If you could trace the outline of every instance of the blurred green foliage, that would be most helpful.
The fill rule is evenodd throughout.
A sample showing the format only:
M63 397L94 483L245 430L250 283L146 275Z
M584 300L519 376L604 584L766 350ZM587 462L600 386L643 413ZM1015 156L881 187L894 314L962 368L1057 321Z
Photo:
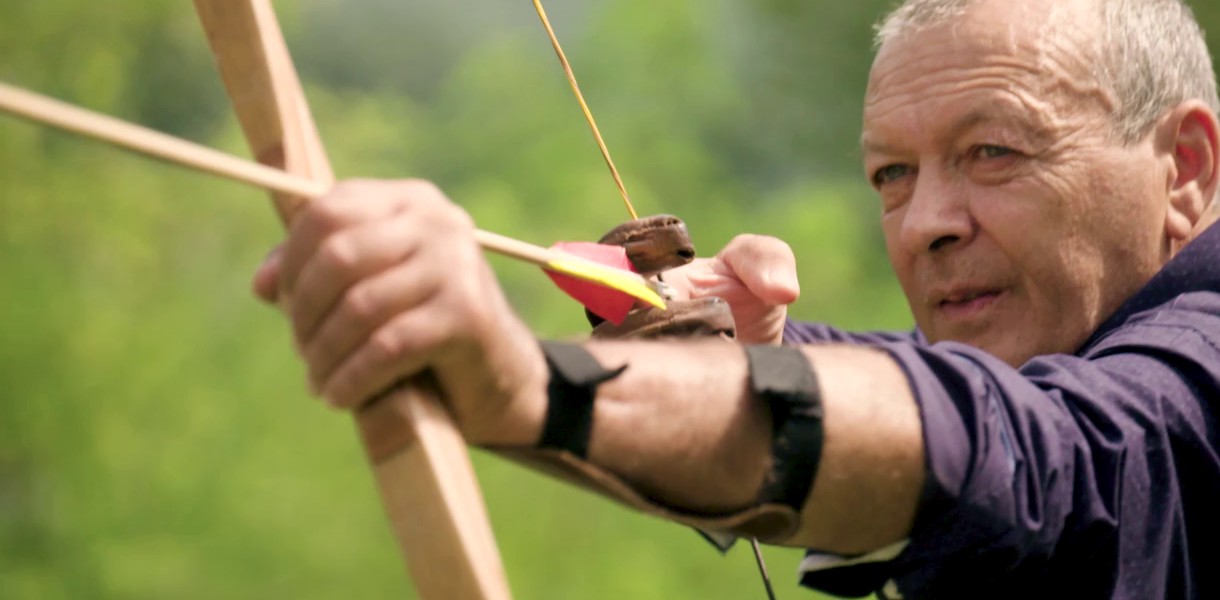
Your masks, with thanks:
M0 504L0 598L403 598L412 596L350 424L307 399L282 321L247 294L248 277L280 232L262 193L166 166L8 118L0 118ZM870 57L870 26L887 2L669 0L553 3L552 17L641 212L683 215L704 252L713 252L739 232L765 233L789 240L798 255L804 294L792 314L854 328L909 328L905 305L888 271L876 225L876 204L858 172L859 107ZM340 175L434 178L486 228L535 242L594 238L626 217L529 5L468 0L306 0L278 7L322 131ZM245 151L189 3L148 0L0 0L0 79L238 153ZM691 532L627 512L477 452L475 459L513 588L518 598L762 598L749 552L739 547L722 559ZM513 302L541 336L579 336L585 328L581 311L528 267L493 260ZM797 551L770 549L771 572L782 597L794 598ZM1220 25L1220 7L1198 6L1204 23Z

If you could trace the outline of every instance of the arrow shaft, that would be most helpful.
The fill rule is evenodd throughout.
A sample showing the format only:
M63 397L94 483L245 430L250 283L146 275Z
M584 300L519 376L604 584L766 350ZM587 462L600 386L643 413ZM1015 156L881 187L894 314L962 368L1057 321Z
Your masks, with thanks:
M329 185L244 159L183 139L0 82L0 110L40 123L102 141L161 160L274 192L286 197L315 198L323 195L330 189ZM654 283L635 274L610 268L574 256L480 229L475 232L475 239L485 250L591 281L604 282L599 276L613 277L645 290L657 291ZM644 300L654 304L659 302L650 296ZM623 290L637 296L641 294Z
M4 83L0 83L0 109L24 118L105 142L155 158L269 190L306 197L316 197L326 193L328 186L173 136L86 109Z

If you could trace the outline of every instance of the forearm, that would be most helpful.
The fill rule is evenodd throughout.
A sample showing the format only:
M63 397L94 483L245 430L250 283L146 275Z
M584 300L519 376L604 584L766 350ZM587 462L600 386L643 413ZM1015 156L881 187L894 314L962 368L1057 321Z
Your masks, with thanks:
M750 394L746 358L739 344L711 341L669 343L595 342L587 346L603 366L630 365L623 374L599 387L587 460L627 481L642 493L666 505L697 513L721 514L752 505L772 464L771 418L767 404ZM918 413L902 372L885 353L863 348L812 346L803 348L821 382L824 411L824 441L820 469L803 512L799 531L783 543L847 553L865 552L905 538L909 532L923 478L923 444ZM544 411L535 407L520 414L534 415L523 425L536 440Z
M919 411L904 373L887 354L871 348L840 346L805 346L806 351L821 381L825 411L823 455L814 488L802 512L802 529L789 543L848 555L869 552L909 537L925 477L924 440Z
M770 465L770 428L767 407L749 396L746 361L741 347L718 339L692 343L644 344L632 343L597 343L589 348L604 366L629 364L623 375L601 386L595 406L594 428L591 440L589 460L622 476L647 495L669 505L704 513L721 513L742 508L753 502Z

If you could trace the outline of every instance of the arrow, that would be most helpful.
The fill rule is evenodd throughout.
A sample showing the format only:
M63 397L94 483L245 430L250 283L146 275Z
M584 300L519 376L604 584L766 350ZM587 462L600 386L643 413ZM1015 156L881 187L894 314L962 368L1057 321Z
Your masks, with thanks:
M317 198L329 192L330 183L312 180L230 155L220 151L0 82L0 109L30 120L110 143L119 147L176 164L272 191L285 198ZM631 271L622 249L594 244L564 245L549 249L484 230L475 230L475 239L484 249L542 267L550 273L557 286L598 315L617 324L622 322L636 299L664 309L666 304L659 294L655 283ZM605 287L623 294L606 294ZM290 202L292 212L301 204ZM595 284L592 288L581 280Z

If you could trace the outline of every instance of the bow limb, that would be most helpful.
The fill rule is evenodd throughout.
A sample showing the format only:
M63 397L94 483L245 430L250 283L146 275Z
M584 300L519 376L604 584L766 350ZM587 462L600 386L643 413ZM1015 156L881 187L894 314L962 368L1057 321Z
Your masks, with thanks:
M419 596L424 599L508 600L510 594L502 564L464 442L446 409L440 404L435 387L422 378L400 386L358 412L355 418L395 537L403 553ZM269 0L194 0L238 118L254 156L260 162L327 185L333 183L333 175ZM272 195L281 218L286 224L308 199L280 193Z

